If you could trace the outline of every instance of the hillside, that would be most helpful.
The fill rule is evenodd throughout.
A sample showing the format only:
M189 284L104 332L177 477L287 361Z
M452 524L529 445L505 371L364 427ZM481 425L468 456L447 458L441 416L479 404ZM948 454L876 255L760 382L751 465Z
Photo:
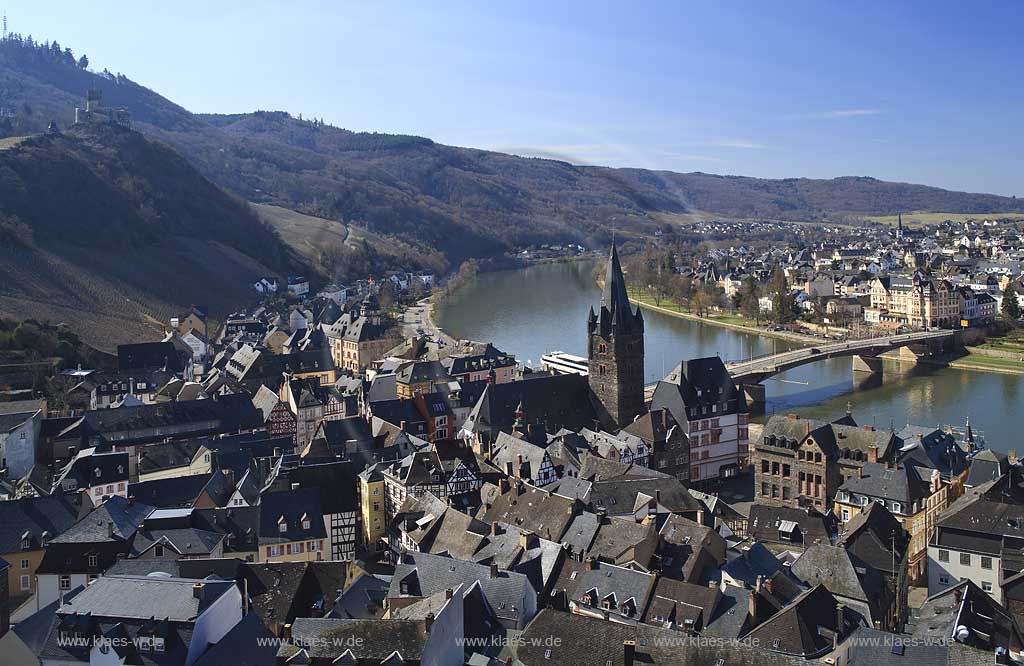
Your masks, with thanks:
M60 134L44 134L26 139L0 151L0 314L72 322L85 340L107 350L118 342L152 336L157 322L165 322L170 315L194 303L206 305L215 319L251 298L251 283L258 275L284 272L295 264L291 251L248 205L208 181L172 149L115 125L75 126Z
M353 132L278 112L220 115L195 115L122 75L98 74L83 69L66 58L16 40L0 43L0 99L16 113L5 133L9 135L42 130L52 118L65 127L89 88L102 90L104 104L129 108L136 128L173 146L206 177L249 201L287 208L363 230L382 240L405 243L407 267L452 265L468 257L495 254L516 245L535 242L577 240L591 244L606 241L612 220L620 233L643 235L673 216L694 213L711 216L800 220L848 220L852 217L890 215L907 210L978 214L1024 211L1024 200L858 177L772 180L735 176L595 167L442 145L421 137Z

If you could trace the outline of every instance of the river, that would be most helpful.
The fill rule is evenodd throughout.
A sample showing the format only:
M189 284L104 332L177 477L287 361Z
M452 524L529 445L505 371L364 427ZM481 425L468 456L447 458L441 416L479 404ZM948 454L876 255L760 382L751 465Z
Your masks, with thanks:
M791 412L814 418L839 418L849 406L859 424L900 428L906 424L962 426L969 416L973 429L984 432L989 448L1002 452L1017 449L1014 424L1024 405L1024 376L886 362L881 383L868 388L855 387L849 358L812 363L766 380L766 413ZM586 318L590 307L599 305L600 291L591 278L594 262L580 262L539 265L520 270L486 273L436 307L436 323L455 337L486 341L538 368L542 353L557 350L586 356ZM727 361L787 349L791 343L673 317L645 310L645 383L658 381L682 359L718 355Z

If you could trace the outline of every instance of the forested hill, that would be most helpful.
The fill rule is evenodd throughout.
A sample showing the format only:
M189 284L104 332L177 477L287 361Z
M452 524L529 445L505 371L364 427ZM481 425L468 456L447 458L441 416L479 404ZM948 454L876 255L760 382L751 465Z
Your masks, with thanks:
M11 135L42 131L51 119L66 127L90 87L102 90L104 104L130 109L136 129L173 145L206 177L250 201L273 204L320 217L351 223L378 236L398 238L418 251L409 255L431 267L498 252L518 244L555 240L605 241L613 219L619 233L644 233L675 214L696 212L712 216L807 220L893 214L908 210L965 213L1024 212L1024 201L991 195L952 192L936 188L857 177L827 180L797 179L771 180L732 176L579 166L548 159L525 158L488 151L442 145L421 137L353 132L281 112L222 115L195 115L123 75L88 71L65 49L42 48L19 38L0 44L0 90L4 106L15 115L0 122L0 131Z
M173 149L115 124L76 125L59 133L38 135L22 140L0 140L0 315L72 323L86 341L106 350L118 342L153 336L173 316L194 303L206 305L215 319L252 298L251 283L261 275L282 273L302 267L276 233L243 201L208 181Z

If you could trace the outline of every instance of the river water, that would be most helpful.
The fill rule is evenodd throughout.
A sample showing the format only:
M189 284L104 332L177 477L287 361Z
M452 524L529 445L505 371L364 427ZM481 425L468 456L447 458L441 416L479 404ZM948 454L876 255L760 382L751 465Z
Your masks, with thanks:
M1024 404L1024 376L886 362L881 383L874 381L870 387L855 386L849 357L809 364L766 380L766 413L791 412L814 418L839 418L849 406L859 424L901 428L904 424L962 426L969 416L973 429L984 432L989 448L999 451L1020 450L1015 437ZM593 261L538 265L520 270L486 273L436 307L436 322L455 337L491 342L497 347L538 368L543 352L558 350L580 355L586 354L586 320L589 308L599 304L600 292L592 280ZM656 382L683 359L717 355L728 361L790 348L791 343L673 317L645 310L645 382Z

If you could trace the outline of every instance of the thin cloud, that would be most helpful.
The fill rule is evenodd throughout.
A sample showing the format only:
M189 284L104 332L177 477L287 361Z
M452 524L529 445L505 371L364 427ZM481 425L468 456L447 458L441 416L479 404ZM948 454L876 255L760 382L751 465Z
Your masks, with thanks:
M759 150L767 148L767 146L763 144L751 141L741 140L721 140L712 142L706 145L717 147L742 149Z
M885 113L885 111L880 109L866 108L855 109L835 110L818 114L813 117L829 119L835 119L859 117L877 115Z

